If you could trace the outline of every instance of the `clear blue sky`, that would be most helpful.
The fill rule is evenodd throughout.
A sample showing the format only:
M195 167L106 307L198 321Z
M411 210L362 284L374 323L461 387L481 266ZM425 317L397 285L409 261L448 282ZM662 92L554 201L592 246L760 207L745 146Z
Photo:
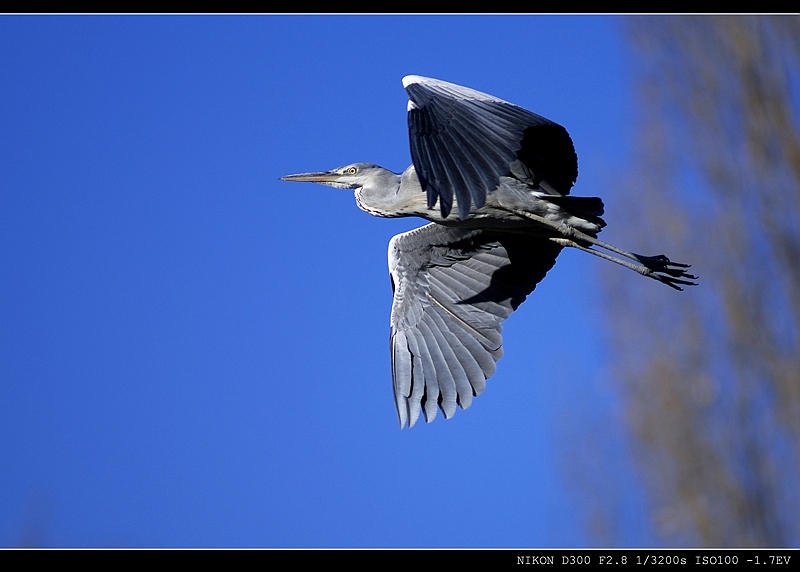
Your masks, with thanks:
M0 545L354 547L587 546L587 499L575 489L570 446L589 428L594 409L613 408L612 396L602 383L602 323L596 309L599 260L568 252L504 328L506 353L483 395L450 419L399 431L392 398L388 346L391 293L386 254L389 238L423 221L376 219L357 209L351 191L277 181L278 176L368 160L399 172L410 163L402 76L424 74L489 92L565 125L580 155L576 195L603 194L609 170L626 161L632 96L624 40L616 17L522 16L397 17L305 16L220 17L0 16L0 414ZM613 239L614 213L608 212L606 237ZM644 541L631 525L628 545Z

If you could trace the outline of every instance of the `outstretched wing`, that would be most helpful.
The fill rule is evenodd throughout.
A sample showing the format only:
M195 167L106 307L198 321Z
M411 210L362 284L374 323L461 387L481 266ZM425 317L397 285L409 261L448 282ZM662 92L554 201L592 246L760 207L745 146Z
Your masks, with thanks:
M437 404L447 419L454 415L458 403L464 410L485 387L485 381L495 372L495 363L502 355L501 323L518 307L552 267L562 247L541 237L431 224L393 237L389 245L389 266L394 293L391 321L391 349L394 392L400 426L415 424L422 408L428 423L436 417Z
M544 192L567 195L577 177L577 159L571 139L563 127L545 118L490 95L444 81L412 75L404 77L403 84L409 96L408 116L411 157L423 189L427 194L428 208L433 208L438 198L442 216L447 217L451 211L453 197L455 193L460 219L466 219L473 203L477 209L485 205L486 194L497 188L500 177L510 175L513 166L514 174L521 173L534 189L542 187Z

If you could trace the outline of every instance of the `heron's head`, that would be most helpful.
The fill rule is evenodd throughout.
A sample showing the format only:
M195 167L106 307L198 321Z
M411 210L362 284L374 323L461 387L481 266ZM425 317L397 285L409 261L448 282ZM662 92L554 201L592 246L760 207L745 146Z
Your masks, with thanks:
M284 176L280 180L313 182L345 189L354 189L354 194L358 207L375 216L387 217L404 216L398 210L396 202L401 180L401 176L379 166L369 163L353 163L330 171L316 172Z
M280 177L280 180L290 181L313 182L345 189L355 189L366 186L371 186L385 174L391 172L374 164L361 162L351 164L328 171L314 172L291 175Z

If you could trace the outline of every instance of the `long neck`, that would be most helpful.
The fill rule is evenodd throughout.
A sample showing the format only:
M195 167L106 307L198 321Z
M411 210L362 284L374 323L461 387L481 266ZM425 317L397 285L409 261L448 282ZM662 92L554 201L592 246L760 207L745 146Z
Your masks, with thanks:
M354 194L358 207L371 215L386 218L408 216L397 211L397 200L401 186L401 176L385 169L378 178L363 186L356 188Z
M388 172L380 182L374 186L365 186L355 190L357 205L363 210L375 216L391 218L400 217L419 216L427 219L431 212L427 210L426 196L421 187L413 165L405 170L402 175Z
M366 185L355 190L355 197L359 208L375 216L390 218L417 216L433 222L444 224L460 224L455 212L446 220L442 218L438 206L428 210L426 193L423 191L414 167L412 164L400 176L387 170L380 179L372 185Z

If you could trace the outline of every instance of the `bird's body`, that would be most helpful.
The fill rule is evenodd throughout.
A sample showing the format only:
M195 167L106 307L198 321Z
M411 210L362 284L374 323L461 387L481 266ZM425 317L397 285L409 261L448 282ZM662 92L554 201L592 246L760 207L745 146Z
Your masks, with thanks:
M394 293L391 321L392 370L396 405L401 426L414 426L421 410L430 423L439 407L448 419L455 413L456 405L467 408L484 387L502 353L501 323L520 305L554 264L563 246L577 248L613 261L678 289L695 278L685 272L686 265L673 263L663 256L649 257L627 252L595 239L604 226L602 201L595 197L573 197L568 194L577 176L577 157L567 131L558 124L495 97L447 82L409 75L402 81L409 95L409 132L413 164L400 175L370 163L355 163L329 171L286 176L283 180L315 182L353 190L358 207L376 217L421 217L433 223L393 237L389 245L389 267ZM636 263L593 249L592 245L612 251Z
M605 224L600 217L603 208L602 201L595 197L568 197L558 194L548 194L532 188L529 183L512 176L500 177L497 187L486 196L484 206L470 210L465 219L442 215L441 210L429 208L414 165L410 166L400 175L369 163L357 163L341 169L356 168L362 173L369 172L369 181L356 188L354 193L358 207L375 216L389 218L416 216L441 225L475 228L525 228L533 230L541 227L519 216L520 212L541 216L557 224L568 224L590 234L597 234ZM562 206L566 204L577 210L582 208L590 220L574 215ZM395 192L386 192L394 187Z

